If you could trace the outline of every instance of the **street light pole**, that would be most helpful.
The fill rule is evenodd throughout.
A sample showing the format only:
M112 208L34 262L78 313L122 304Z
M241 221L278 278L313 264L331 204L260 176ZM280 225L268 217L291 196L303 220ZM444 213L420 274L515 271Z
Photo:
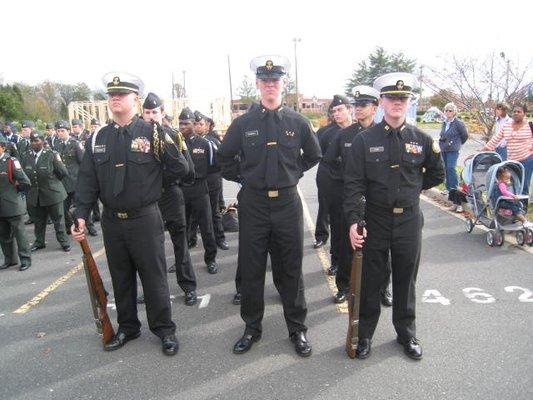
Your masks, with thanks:
M301 38L293 38L294 44L294 48L295 68L295 81L296 101L296 112L300 112L299 102L298 83L298 74L297 53L297 43L301 41Z
M186 71L184 70L182 71L183 75L183 97L187 97L186 90L186 80L185 75L186 77Z

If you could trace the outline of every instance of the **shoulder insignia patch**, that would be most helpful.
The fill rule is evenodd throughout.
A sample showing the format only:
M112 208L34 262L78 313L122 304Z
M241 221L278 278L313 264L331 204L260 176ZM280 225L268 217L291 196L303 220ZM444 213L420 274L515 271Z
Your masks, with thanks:
M15 168L15 169L19 170L21 169L21 165L19 161L17 159L13 159L13 164Z

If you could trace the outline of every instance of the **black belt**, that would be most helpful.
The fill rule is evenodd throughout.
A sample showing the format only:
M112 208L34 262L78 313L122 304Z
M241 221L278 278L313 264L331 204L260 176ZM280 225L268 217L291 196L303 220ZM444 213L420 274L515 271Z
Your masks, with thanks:
M156 203L143 207L129 210L117 210L106 208L104 208L104 214L107 216L123 220L128 219L132 219L140 217L146 215L150 214L157 210L158 207Z
M262 195L269 198L277 198L285 195L297 193L297 191L298 191L296 186L290 186L292 187L288 187L279 189L257 189L249 187L244 187L244 190L255 194Z

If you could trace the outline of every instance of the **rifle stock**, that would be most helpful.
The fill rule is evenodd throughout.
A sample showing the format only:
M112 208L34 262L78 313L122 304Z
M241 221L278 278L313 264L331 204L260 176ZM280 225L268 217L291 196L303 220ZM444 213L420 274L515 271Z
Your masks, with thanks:
M349 358L355 358L356 354L356 350L359 338L359 313L360 303L361 285L362 263L363 253L362 248L356 248L353 254L351 266L350 281L348 300L349 322L346 341L346 351ZM358 235L363 235L364 222L360 222L357 228Z
M85 273L87 280L88 290L95 323L98 332L102 337L103 345L110 341L115 334L115 332L107 312L107 293L103 285L103 283L89 245L86 238L79 243L83 253L83 261ZM79 229L77 219L73 218L76 229Z

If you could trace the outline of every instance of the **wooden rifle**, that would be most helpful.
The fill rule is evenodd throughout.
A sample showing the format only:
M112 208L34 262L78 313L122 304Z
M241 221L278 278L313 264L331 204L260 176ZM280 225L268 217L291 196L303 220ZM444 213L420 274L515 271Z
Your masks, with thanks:
M115 333L107 312L107 292L104 287L102 280L88 243L86 239L85 239L80 242L80 244L83 254L82 258L87 282L89 295L95 324L98 332L102 337L103 344L108 343L113 337ZM72 217L76 230L79 230L78 220Z
M359 317L360 305L361 285L362 265L363 253L362 248L356 248L353 254L351 266L350 281L348 296L347 300L348 302L349 322L346 341L346 351L349 357L353 359L356 355L356 350L359 339ZM362 236L365 223L366 222L362 221L357 224L357 233Z

